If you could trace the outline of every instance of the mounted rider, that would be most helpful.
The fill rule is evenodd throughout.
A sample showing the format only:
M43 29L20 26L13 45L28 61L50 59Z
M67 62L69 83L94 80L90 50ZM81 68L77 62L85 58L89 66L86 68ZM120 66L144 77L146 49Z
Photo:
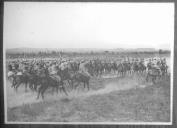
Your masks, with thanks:
M54 63L51 63L48 69L49 73L49 75L50 77L58 82L62 81L61 80L61 77L57 74L58 72L58 67L56 62L52 62Z
M147 69L150 70L151 69L153 64L150 58L149 61L147 64Z
M44 78L48 75L46 71L48 71L42 66L43 65L38 63L37 66L36 73L37 71L36 75L40 78Z
M14 70L13 72L12 64L9 64L8 67L8 71L7 76L10 81L12 81L13 84L14 79L11 79L15 74Z
M168 67L166 63L166 59L165 58L161 60L161 67L160 67L163 73L163 76L166 72L167 74L167 71Z
M22 74L21 73L21 72L18 72L19 74L20 75L24 74L25 75L27 76L30 75L29 70L29 65L26 63L25 62L23 69L22 68Z
M88 76L91 76L89 72L89 64L88 66L89 62L85 61L81 61L80 65L79 66L79 72L80 72Z

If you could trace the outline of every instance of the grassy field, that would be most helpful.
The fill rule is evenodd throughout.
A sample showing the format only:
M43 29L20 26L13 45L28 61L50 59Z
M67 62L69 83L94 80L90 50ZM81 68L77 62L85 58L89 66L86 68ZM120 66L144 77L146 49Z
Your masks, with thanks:
M50 89L45 95L45 101L40 100L36 101L36 93L29 92L24 94L24 87L21 87L18 93L15 93L9 86L7 89L8 91L7 96L8 100L7 107L7 115L8 121L21 122L85 122L141 122L170 122L170 78L164 78L160 80L155 84L145 82L145 75L134 75L121 78L95 78L91 79L90 86L91 88L89 92L81 86L77 90L69 92L69 96L65 96L64 94L50 94ZM10 105L10 104L27 101L30 98L29 102L25 102L22 104Z

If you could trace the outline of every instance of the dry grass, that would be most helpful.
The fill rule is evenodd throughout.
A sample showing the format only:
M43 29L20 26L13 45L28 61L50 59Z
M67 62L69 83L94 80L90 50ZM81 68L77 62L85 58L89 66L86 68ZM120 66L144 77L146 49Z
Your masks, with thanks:
M69 98L65 97L58 99L41 101L37 103L26 104L24 105L12 108L8 108L8 121L27 121L32 122L30 121L45 122L47 121L52 122L137 122L141 121L146 122L170 122L170 79L165 80L161 80L155 85L149 85L143 80L144 76L131 76L126 78L115 78L105 79L101 78L97 79L91 79L91 88L90 95ZM98 91L107 87L108 86L113 87L113 90L107 93L96 93L96 89ZM127 90L117 90L118 86L122 87L125 86ZM135 87L138 85L141 85L145 84L148 85L144 88ZM111 86L106 84L112 82L118 85ZM131 85L131 88L129 90L128 85ZM80 92L82 89L80 86ZM95 93L91 92L95 91Z

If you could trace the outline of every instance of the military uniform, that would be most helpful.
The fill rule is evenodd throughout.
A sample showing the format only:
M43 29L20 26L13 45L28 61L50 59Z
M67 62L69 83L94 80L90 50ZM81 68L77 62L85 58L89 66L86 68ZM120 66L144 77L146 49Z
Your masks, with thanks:
M58 70L56 65L54 64L50 66L48 70L49 70L49 74L52 79L57 81L58 82L62 81L61 80L61 77L57 74Z
M89 76L90 76L89 71L88 73L88 68L86 67L87 63L81 63L79 67L79 72L83 73Z

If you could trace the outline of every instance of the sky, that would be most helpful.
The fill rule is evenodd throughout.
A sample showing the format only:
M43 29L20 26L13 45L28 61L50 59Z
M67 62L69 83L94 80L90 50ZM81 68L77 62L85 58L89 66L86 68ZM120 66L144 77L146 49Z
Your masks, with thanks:
M77 48L107 48L111 49L120 48L155 48L170 49L170 47L174 42L174 3L109 3L104 2L98 3L91 2L87 3L73 2L75 3L69 2L4 2L4 14L3 37L3 41L5 48Z

